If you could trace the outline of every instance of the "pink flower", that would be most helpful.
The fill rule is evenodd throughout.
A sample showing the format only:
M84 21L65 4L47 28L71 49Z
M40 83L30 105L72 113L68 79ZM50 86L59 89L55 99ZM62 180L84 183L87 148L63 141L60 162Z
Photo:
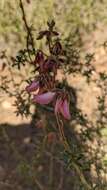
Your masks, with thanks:
M61 98L59 99L57 99L55 107L55 114L60 113L65 117L63 118L70 120L71 117L69 108L69 104L67 100L67 99L62 100Z
M26 91L29 93L35 91L39 89L39 81L33 81L31 84L26 87Z
M57 115L58 112L60 112L60 108L62 104L62 101L60 97L59 99L57 99L55 107L55 114Z
M53 99L55 95L55 92L48 92L38 95L34 95L33 101L40 104L49 104Z
M70 120L71 117L69 108L69 104L67 100L65 99L63 102L61 108L60 106L60 110L62 114L65 118L66 119Z

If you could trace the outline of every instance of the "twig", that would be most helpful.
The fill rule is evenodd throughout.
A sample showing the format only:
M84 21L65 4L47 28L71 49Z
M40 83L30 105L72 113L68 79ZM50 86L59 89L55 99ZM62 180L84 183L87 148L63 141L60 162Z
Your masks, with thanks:
M65 164L64 161L61 160L57 157L53 155L53 154L46 150L45 152L44 152L47 157L51 157L52 156L55 161L64 167L67 165ZM71 170L69 168L66 169Z
M53 155L51 154L50 158L50 162L49 175L49 184L51 187L53 180L53 174L54 164L53 159ZM51 148L51 153L53 153L54 149L54 141Z
M64 172L62 164L60 167L60 179L59 184L57 189L60 190L62 190L63 183L64 177Z
M27 33L27 45L28 52L29 54L29 49L28 45L29 47L29 42L28 41L30 37L31 43L31 45L34 52L35 52L34 41L32 36L31 29L28 25L26 18L26 17L23 4L22 0L18 0L20 1L20 7L22 12L22 16L25 26ZM31 57L30 58L31 60Z
M35 180L35 184L38 186L39 190L46 190L44 188L36 178Z

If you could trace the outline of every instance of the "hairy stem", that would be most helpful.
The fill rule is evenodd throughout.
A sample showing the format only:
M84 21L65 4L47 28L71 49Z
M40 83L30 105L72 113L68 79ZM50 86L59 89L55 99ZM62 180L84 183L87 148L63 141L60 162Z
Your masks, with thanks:
M92 188L90 184L89 185L85 178L83 173L78 165L74 159L72 153L71 154L71 149L69 145L65 136L63 128L63 124L62 119L61 121L58 114L56 117L59 130L59 131L63 145L66 151L68 151L71 156L72 165L77 173L81 181L84 186L85 188L86 186L86 190L92 190Z

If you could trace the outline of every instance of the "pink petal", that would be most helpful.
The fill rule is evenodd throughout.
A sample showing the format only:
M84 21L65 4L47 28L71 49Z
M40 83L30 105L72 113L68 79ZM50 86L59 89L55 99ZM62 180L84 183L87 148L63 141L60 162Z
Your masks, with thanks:
M64 117L66 119L70 120L71 117L69 108L69 104L67 100L65 99L60 107L60 111Z
M35 82L37 81L33 81L31 84L26 87L27 92L31 92L36 91L39 87L39 81Z
M34 95L33 101L40 104L46 104L50 103L53 99L55 95L55 93L53 92L49 92L39 95Z
M60 113L60 107L62 103L61 99L60 98L56 100L55 109L55 113L56 115L59 111Z

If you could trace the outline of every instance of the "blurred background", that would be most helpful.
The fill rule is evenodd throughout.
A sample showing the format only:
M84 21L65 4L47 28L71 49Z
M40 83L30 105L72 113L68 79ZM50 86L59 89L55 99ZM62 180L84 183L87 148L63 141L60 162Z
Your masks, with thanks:
M0 128L1 126L0 135L0 190L11 190L15 188L18 190L66 190L79 190L87 190L81 184L78 176L75 176L75 171L67 169L65 165L66 161L66 154L65 157L65 163L61 160L62 158L59 152L63 153L62 147L56 148L54 143L50 143L46 146L46 150L40 154L39 150L44 150L40 142L43 137L40 132L46 133L44 129L41 129L43 124L47 125L43 110L38 113L37 120L34 125L39 127L31 128L32 117L25 118L27 117L15 116L14 98L10 97L4 92L0 91ZM29 26L32 26L32 31L35 42L36 49L44 47L42 42L35 41L39 31L45 29L47 21L53 19L55 20L57 30L60 34L63 45L71 42L76 49L80 52L81 59L82 61L87 54L94 55L92 63L97 72L103 72L107 74L107 42L107 0L40 0L23 0L26 16ZM9 64L11 56L15 57L18 51L26 47L26 33L24 24L22 18L22 14L18 0L0 0L0 70L0 79L6 76L8 81L11 74L14 78L16 83L19 83L20 78L28 79L30 67L27 66L19 71L15 68L10 73L9 68L3 68L7 59ZM93 154L92 158L89 159L90 162L89 167L86 163L83 170L87 179L89 178L89 182L96 185L94 189L101 190L107 190L107 172L106 168L107 164L107 128L105 127L100 130L100 146L99 143L99 137L94 136L94 140L88 139L84 150L81 140L78 136L80 132L81 127L75 123L70 126L73 126L73 133L71 130L71 137L74 138L73 143L74 153L79 154L78 147L86 152L87 147L93 151L88 154ZM77 94L77 105L88 118L94 122L98 116L97 113L97 97L101 95L101 90L95 82L87 83L87 79L79 74L75 76L71 74L66 76L69 86L75 89ZM59 71L58 79L63 79L63 73ZM95 163L96 155L100 151L98 163ZM8 59L2 57L4 51ZM96 79L98 75L94 74L94 79ZM80 162L80 167L85 164ZM15 88L10 84L10 88ZM40 116L42 112L42 121ZM8 147L9 143L11 144L10 148ZM92 160L95 161L91 163ZM100 168L101 170L99 175Z

